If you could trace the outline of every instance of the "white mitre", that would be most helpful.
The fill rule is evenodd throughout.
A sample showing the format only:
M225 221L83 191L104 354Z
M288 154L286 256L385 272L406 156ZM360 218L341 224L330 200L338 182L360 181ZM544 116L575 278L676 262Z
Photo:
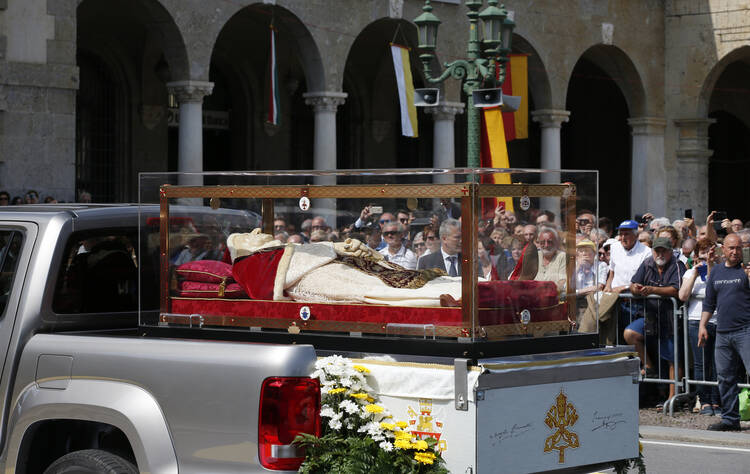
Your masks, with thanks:
M268 234L262 233L260 228L256 228L251 233L234 233L228 236L227 241L227 245L232 261L239 257L251 254L258 251L266 248L283 246L284 244L278 240L274 240L272 235Z

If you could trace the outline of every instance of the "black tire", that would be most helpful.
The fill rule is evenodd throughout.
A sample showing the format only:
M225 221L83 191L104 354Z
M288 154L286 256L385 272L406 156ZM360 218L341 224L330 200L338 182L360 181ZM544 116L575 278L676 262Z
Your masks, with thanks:
M65 455L59 458L44 471L44 474L138 474L137 468L131 463L121 457L105 451L99 450L91 449L72 452Z

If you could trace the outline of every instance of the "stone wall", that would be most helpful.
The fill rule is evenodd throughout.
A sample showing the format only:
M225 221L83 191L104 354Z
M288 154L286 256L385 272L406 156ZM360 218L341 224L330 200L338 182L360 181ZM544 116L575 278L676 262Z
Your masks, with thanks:
M75 167L75 95L78 85L78 73L75 64L75 1L48 0L0 1L0 32L4 33L0 40L0 189L8 190L12 196L21 195L28 189L37 189L43 197L51 194L59 199L70 200L74 199Z
M725 64L721 62L748 41L748 9L738 0L579 0L574 2L506 0L506 9L513 11L519 37L528 50L537 54L530 63L530 85L537 109L565 110L568 85L576 62L585 54L618 81L626 98L632 119L666 120L663 157L648 156L649 163L665 169L666 212L675 218L683 207L692 207L698 216L705 207L706 179L699 174L701 150L692 152L694 146L701 146L702 125L688 121L695 129L682 131L687 141L680 142L676 119L706 119L711 88ZM30 187L66 200L73 199L75 176L75 95L78 82L76 63L76 9L81 0L0 0L0 188L18 194ZM401 18L410 21L421 12L422 0L268 0L301 20L295 34L308 91L342 91L346 62L352 45L369 24L384 18ZM149 27L157 30L172 72L171 80L207 81L215 43L225 24L254 0L143 0L143 6L155 19ZM143 97L149 97L149 88L131 103L133 140L130 149L133 169L165 169L165 126L151 133L140 124ZM434 12L442 21L438 38L438 52L441 63L465 56L467 35L466 7L450 2L434 1ZM462 101L458 81L444 83L444 99L451 102ZM681 192L685 179L702 188L693 194ZM612 55L591 54L593 46L609 45ZM680 178L680 155L688 165L689 178ZM135 61L133 77L142 65ZM142 80L138 86L151 87Z

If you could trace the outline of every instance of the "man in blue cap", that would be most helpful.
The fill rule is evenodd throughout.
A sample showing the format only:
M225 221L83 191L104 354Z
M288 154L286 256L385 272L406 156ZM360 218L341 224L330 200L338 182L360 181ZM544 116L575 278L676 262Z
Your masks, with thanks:
M610 248L610 269L607 282L605 286L605 291L620 293L629 289L633 277L644 260L651 256L651 250L637 239L638 223L633 220L625 220L618 227L619 242L613 243ZM642 313L642 306L634 301L622 301L618 328L618 338L622 337L622 332L628 324L639 317L637 313Z

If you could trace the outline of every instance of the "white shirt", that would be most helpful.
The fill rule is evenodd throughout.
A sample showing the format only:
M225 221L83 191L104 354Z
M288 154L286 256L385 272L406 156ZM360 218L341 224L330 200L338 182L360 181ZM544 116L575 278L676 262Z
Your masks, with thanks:
M385 258L388 262L394 263L408 269L412 270L416 269L417 264L417 260L416 256L413 252L402 245L395 255L390 253L388 246L381 249L379 251Z
M460 275L461 271L461 263L459 259L457 254L450 255L445 252L441 246L440 250L443 258L446 271L448 274L450 271L451 262L450 258L452 257L455 261L456 271L457 275Z
M688 300L688 320L701 320L702 304L705 297L706 283L699 274L695 279L691 294ZM696 268L688 269L683 276L683 281L693 277L697 270ZM716 312L714 312L709 322L715 324L717 323Z
M643 261L652 255L651 249L640 242L636 241L635 245L627 252L619 241L611 244L610 253L610 268L614 273L613 279L611 284L612 288L624 286L630 286L632 278Z
M595 261L589 266L580 265L576 270L576 289L578 290L592 286L596 283L597 285L602 284L602 285L606 284L608 270L608 266L605 262L599 261Z

